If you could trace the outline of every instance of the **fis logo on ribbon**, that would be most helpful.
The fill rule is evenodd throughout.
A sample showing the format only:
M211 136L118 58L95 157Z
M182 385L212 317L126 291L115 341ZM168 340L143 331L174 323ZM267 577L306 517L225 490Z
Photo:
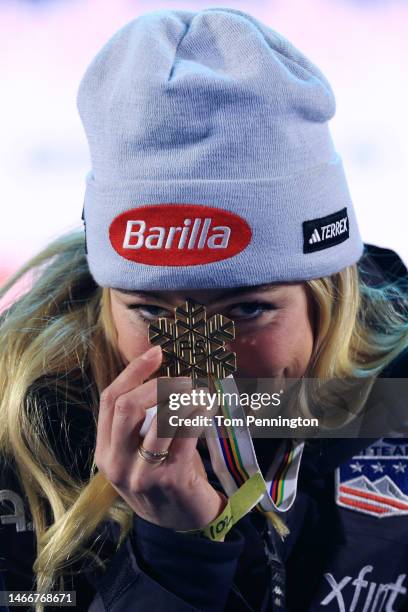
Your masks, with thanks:
M246 248L252 239L252 232L247 222L240 216L229 211L204 205L184 204L154 204L140 207L125 211L115 218L109 227L109 236L112 246L119 255L129 260L150 265L165 266L183 266L205 264L233 257Z
M347 213L347 208L344 208L339 211L327 216L310 220L303 222L303 252L306 253L322 250L341 243L349 238L349 221Z

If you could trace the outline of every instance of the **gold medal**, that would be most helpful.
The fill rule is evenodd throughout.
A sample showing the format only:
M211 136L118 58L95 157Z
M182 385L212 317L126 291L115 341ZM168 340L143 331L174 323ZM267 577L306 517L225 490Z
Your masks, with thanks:
M236 371L236 354L225 349L225 343L235 339L235 331L234 322L221 314L215 314L208 319L204 305L188 298L184 305L174 309L174 318L160 318L149 325L148 333L149 341L154 345L160 345L163 353L163 362L158 374L160 376L191 376L194 387L199 379L208 379L209 377L224 378Z

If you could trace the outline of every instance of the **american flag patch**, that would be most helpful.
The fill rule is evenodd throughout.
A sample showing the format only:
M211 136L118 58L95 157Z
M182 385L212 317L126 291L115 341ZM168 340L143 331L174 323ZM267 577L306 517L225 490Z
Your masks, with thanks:
M348 509L380 518L408 514L408 439L382 439L336 469L336 503L340 506Z

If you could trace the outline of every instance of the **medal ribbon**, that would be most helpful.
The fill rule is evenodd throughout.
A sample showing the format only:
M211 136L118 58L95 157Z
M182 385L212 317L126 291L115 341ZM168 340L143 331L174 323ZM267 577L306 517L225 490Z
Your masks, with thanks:
M290 439L285 439L281 442L264 479L258 464L252 439L246 421L246 415L244 409L235 398L239 398L239 393L233 376L229 374L228 378L220 379L211 378L211 381L222 400L220 405L222 416L230 420L236 419L235 423L243 423L243 425L217 425L216 418L212 417L213 431L206 429L206 440L213 468L227 496L231 497L246 481L256 474L261 475L263 486L263 495L248 506L247 513L254 507L262 513L280 513L288 511L295 500L297 487L297 479L304 446L304 442Z

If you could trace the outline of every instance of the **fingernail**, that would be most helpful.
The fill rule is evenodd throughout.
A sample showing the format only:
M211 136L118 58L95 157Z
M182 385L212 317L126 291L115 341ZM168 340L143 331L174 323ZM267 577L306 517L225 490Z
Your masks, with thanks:
M150 360L156 358L161 351L161 347L157 345L152 347L141 356L141 359L146 360Z

